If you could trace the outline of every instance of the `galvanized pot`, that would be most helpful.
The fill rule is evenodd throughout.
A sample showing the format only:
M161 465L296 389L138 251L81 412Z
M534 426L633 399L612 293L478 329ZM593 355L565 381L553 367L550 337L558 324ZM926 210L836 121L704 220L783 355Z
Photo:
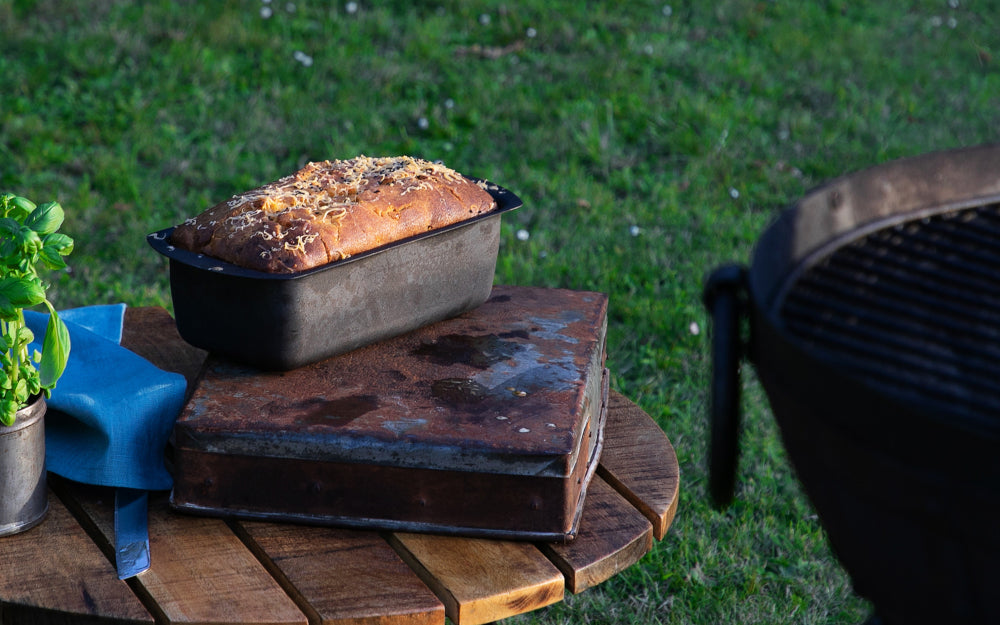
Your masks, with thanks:
M47 403L40 395L35 401L18 412L14 424L10 426L0 426L0 536L21 532L35 526L43 520L48 508L45 461L44 418Z

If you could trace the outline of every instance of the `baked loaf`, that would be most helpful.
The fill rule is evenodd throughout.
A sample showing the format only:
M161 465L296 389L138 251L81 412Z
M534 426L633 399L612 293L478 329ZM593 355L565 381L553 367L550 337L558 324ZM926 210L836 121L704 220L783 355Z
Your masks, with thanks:
M349 257L385 244L461 221L496 208L492 196L479 184L442 165L407 156L378 158L361 156L352 159L310 163L298 172L261 187L234 196L176 227L171 235L171 245L243 267L269 273L297 272Z

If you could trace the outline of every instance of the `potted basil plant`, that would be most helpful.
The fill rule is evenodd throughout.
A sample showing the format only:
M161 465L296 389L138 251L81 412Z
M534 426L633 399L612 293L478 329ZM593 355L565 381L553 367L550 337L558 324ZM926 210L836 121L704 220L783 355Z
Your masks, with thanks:
M0 536L29 529L43 519L48 507L44 458L44 427L45 401L66 367L70 348L69 331L46 296L47 285L39 275L39 268L58 269L67 267L63 257L72 252L74 242L67 235L57 232L64 220L64 211L58 203L50 202L37 206L28 199L5 192L0 197ZM24 309L44 306L48 310L49 318L41 350L29 348L35 337L25 322Z

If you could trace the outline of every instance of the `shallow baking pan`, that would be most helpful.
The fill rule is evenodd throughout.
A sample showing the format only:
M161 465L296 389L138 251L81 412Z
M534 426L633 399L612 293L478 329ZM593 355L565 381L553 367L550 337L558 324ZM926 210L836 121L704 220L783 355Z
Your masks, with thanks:
M586 492L599 463L607 412L608 374L605 368L608 296L602 293L533 287L497 286L482 305L461 315L291 371L268 372L210 356L173 428L174 483L170 501L175 510L196 514L382 530L427 532L523 540L567 541L576 535Z
M469 311L486 301L491 291L499 245L501 214L523 205L514 193L488 182L484 185L498 203L494 211L445 227L405 239L327 265L292 274L270 274L246 269L170 245L172 227L147 235L148 244L169 259L171 297L178 330L186 341L209 352L266 370L290 370Z

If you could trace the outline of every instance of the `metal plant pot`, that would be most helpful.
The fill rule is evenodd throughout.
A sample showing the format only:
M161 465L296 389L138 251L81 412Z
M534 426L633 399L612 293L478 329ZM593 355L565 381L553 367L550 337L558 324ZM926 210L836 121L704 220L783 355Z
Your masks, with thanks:
M18 412L14 424L10 426L0 426L0 536L21 532L35 526L43 520L48 508L45 460L44 417L46 410L46 402L40 395L35 401Z

